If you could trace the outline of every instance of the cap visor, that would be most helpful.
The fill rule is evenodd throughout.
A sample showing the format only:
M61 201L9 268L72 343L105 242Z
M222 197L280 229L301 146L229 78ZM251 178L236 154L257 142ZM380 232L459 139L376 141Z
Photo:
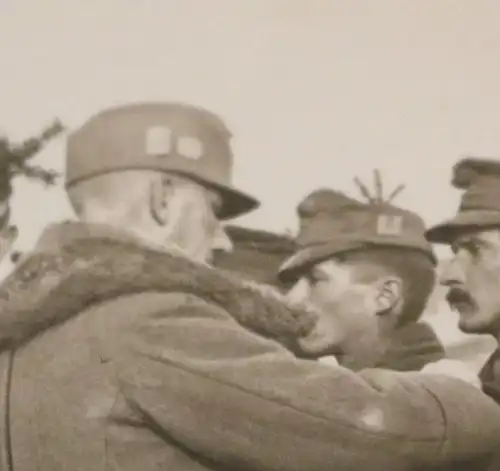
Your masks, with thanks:
M302 272L307 269L312 265L346 252L362 250L368 250L379 247L390 247L408 250L417 250L428 256L432 263L436 264L436 258L432 250L432 246L422 237L417 240L405 240L398 237L394 238L382 237L357 237L353 235L348 237L338 237L330 242L319 245L315 245L299 249L298 252L285 261L279 270L277 276L280 281L284 283L288 283L294 281L300 277Z
M426 232L425 236L428 241L432 243L443 244L450 244L455 238L459 234L469 230L494 226L500 226L500 212L494 211L474 211L470 210L459 213L456 217L432 227Z
M350 239L345 238L334 242L317 245L301 248L287 260L283 263L278 272L277 276L280 281L284 283L289 283L299 278L302 271L315 264L334 256L335 254L360 248L364 245Z
M222 206L220 210L219 217L224 220L231 219L248 213L256 209L260 206L260 202L254 198L234 188L223 186L224 185L213 184L214 188L219 191L222 197Z
M170 172L185 176L219 192L222 198L222 205L218 214L218 217L223 220L231 219L250 212L256 209L260 206L260 202L255 198L231 186L222 184L199 176L188 171L177 170L173 170Z

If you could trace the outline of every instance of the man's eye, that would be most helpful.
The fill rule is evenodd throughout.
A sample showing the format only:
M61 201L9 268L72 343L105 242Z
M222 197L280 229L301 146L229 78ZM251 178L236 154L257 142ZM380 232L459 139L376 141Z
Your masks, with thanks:
M317 282L317 277L314 273L308 272L305 278L307 279L308 283L313 284Z
M310 285L314 285L317 281L316 277L314 275L310 274L309 273L306 277L307 280Z
M323 281L325 281L326 277L324 275L317 273L310 273L308 277L308 280L311 285L315 285Z
M476 257L480 255L481 253L481 249L480 245L472 242L468 244L466 248L469 253L473 256Z

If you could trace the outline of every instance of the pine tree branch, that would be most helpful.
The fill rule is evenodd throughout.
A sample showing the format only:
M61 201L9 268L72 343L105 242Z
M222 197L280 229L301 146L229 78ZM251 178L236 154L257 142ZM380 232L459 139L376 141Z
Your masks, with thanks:
M26 163L26 161L31 159L37 155L49 141L56 137L65 130L59 120L55 120L51 125L43 130L39 136L30 138L24 141L19 146L12 146L7 143L8 151L8 158L11 164L20 168L22 168Z
M24 166L15 168L12 171L12 175L13 177L21 175L30 179L34 179L42 181L45 185L54 185L57 179L60 175L60 173L53 170L48 170L39 166L25 165Z
M5 138L0 138L0 182L3 181L5 186L5 181L7 176L9 181L15 176L22 175L28 178L40 180L47 185L53 185L60 173L47 169L37 165L29 165L28 161L35 157L44 147L48 142L56 137L63 132L65 128L60 121L56 119L51 125L47 127L36 137L29 138L18 145L14 145ZM0 194L7 192L0 189ZM11 191L9 190L9 197Z
M9 225L10 219L10 201L12 194L12 180L17 176L21 175L31 179L39 180L48 185L54 184L59 173L53 170L44 168L38 165L31 165L27 162L36 156L44 147L49 141L56 137L64 131L64 127L59 120L55 120L51 125L47 127L37 136L28 139L19 144L13 144L6 136L0 136L0 205L2 212L0 219L0 242L10 243L14 234L14 229ZM0 261L5 254L1 252L2 247L0 246Z

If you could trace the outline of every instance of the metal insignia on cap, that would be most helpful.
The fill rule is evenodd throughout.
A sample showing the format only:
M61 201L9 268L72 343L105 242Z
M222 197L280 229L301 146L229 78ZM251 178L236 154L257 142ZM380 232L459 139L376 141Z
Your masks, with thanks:
M172 143L172 131L168 127L162 126L153 126L148 129L146 133L145 151L147 155L163 155L171 153Z
M402 216L396 215L381 214L377 218L377 235L390 235L394 236L401 235L402 232L403 220Z
M177 144L177 152L181 155L188 158L195 159L199 159L203 154L203 143L197 138L189 136L179 136Z

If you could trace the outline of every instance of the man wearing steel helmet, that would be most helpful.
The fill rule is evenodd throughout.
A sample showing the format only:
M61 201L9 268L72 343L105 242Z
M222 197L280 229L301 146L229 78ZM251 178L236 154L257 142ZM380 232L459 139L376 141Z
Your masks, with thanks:
M20 471L87 470L197 470L313 471L384 469L413 470L484 469L500 442L500 409L477 389L457 379L373 370L357 373L339 367L333 368L299 357L330 348L329 332L317 333L315 313L295 309L206 264L213 248L230 249L219 221L255 208L255 200L233 189L230 182L232 160L227 129L209 112L190 106L166 102L120 106L96 115L70 136L67 153L67 192L82 222L50 227L33 253L28 255L0 289L0 362L1 374L0 469ZM322 341L307 342L320 334Z

